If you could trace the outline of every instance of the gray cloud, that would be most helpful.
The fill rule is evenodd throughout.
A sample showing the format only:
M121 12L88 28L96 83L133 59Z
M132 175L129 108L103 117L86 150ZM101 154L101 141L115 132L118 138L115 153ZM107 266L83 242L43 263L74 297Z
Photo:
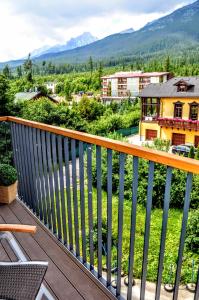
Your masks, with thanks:
M132 14L153 13L164 13L173 9L180 4L188 4L194 1L186 0L183 1L175 0L160 1L156 0L144 0L140 1L134 0L114 0L110 1L106 0L51 0L7 0L14 13L21 14L25 14L29 16L37 16L37 18L41 17L48 20L49 23L75 22L84 18L95 16L100 16L109 13L111 19L111 13L118 12L120 11Z

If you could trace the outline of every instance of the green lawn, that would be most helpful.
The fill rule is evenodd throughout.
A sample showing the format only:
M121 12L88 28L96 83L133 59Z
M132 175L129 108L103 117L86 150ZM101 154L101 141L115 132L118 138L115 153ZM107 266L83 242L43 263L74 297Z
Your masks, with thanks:
M177 209L170 209L169 215L164 263L163 280L164 282L168 282L169 278L169 272L171 264L173 265L173 270L175 271L178 253L182 216L182 211ZM157 273L159 252L162 221L162 209L152 209L151 220L150 244L148 256L148 266L147 281L156 281ZM145 208L139 205L138 205L137 210L136 231L134 275L136 279L141 277L143 253L145 218ZM122 269L126 275L128 271L128 261L130 228L131 204L129 201L124 201L124 208L123 237ZM192 259L199 262L199 256L185 249L184 255L181 281L186 282L191 280ZM113 195L112 205L112 212L113 220L112 225L113 235L117 241L118 207L118 198ZM93 216L94 224L97 224L97 192L95 188L93 188ZM106 205L106 192L102 192L102 213L103 219L106 223L107 206ZM86 221L86 228L87 240L88 238L88 208L87 191L85 188L85 199ZM112 254L112 266L115 266L117 258L117 248L113 245ZM95 249L95 263L97 267L97 252ZM80 249L81 247L81 225L79 229L80 239ZM89 262L89 250L87 246L87 256ZM97 232L94 232L95 240L97 240ZM103 260L104 266L106 260L104 255ZM80 219L80 209L79 210L79 221ZM78 207L80 208L80 202Z

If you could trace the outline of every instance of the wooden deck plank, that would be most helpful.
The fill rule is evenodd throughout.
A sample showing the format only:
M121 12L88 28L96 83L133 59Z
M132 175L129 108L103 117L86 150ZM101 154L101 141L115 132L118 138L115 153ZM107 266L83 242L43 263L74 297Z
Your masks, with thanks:
M103 290L99 288L93 280L81 269L79 267L75 262L73 262L66 252L59 246L55 242L53 237L50 232L46 235L46 230L39 226L35 235L34 234L34 238L51 259L65 275L70 281L78 290L80 292L84 299L89 299L87 300L93 299L97 300L106 299L110 299L104 292ZM26 211L19 202L15 201L9 208L16 214L17 218L19 218L20 222L24 222L31 225L37 225L39 222L33 219L29 212Z
M31 260L39 260L48 261L49 265L48 270L45 277L45 281L46 281L48 286L50 286L53 292L59 300L72 299L78 300L83 299L75 287L71 285L71 284L64 275L51 260L35 240L34 237L29 234L19 233L15 233L16 240L17 240L27 258ZM19 220L9 207L5 205L0 207L0 214L6 223L20 224ZM22 219L23 224L26 221Z

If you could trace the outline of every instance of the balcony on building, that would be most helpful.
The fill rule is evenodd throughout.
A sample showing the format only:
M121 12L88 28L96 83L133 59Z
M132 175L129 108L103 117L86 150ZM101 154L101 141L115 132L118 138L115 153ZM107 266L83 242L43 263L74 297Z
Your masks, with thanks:
M38 230L36 235L15 233L15 237L27 259L48 261L49 267L45 276L44 284L54 299L62 300L73 299L94 299L98 300L119 299L173 299L185 300L184 293L180 286L184 247L193 176L199 173L199 161L158 151L107 138L13 117L0 117L0 124L8 128L5 134L5 143L11 141L14 164L18 174L18 193L16 199L11 205L0 205L0 213L1 223L24 223L37 226ZM176 270L174 274L174 282L171 293L165 292L162 276L165 265L164 261L165 243L172 243L172 240L167 240L168 226L169 200L172 183L172 172L177 169L181 170L186 179L182 182L185 192L183 198L182 221L179 220L181 233L177 245L177 251ZM165 179L164 204L162 211L162 223L160 231L160 243L158 247L158 259L155 271L157 281L152 284L147 281L149 246L153 239L153 232L151 226L154 174L157 165L165 166ZM145 226L143 232L140 231L137 215L137 195L139 183L142 179L139 175L139 163L143 158L148 164L148 183L146 187L146 204L144 222ZM124 215L125 207L125 180L131 180L132 188L129 215L129 227L127 237L124 237L125 223ZM149 116L156 119L159 115L159 99L151 99L146 101L143 111L143 117ZM135 266L135 248L137 232L143 237L142 253L139 266ZM0 248L1 261L15 261L16 257L10 251L7 244L1 243ZM105 204L102 177L102 162L104 162L107 175ZM131 161L132 167L132 179L126 178L125 165L127 159ZM118 173L118 193L113 196L113 171ZM199 274L194 292L189 294L190 299L198 300L199 290ZM141 278L133 278L135 268L141 268ZM117 232L113 232L113 217L117 217ZM117 170L113 170L113 161L117 155ZM116 235L116 247L113 248L113 235ZM128 243L128 250L124 254L123 246ZM127 268L123 270L123 261L127 260ZM124 273L126 277L126 286L124 282ZM96 193L93 191L95 182ZM137 285L132 285L134 279ZM102 157L105 152L106 160ZM116 258L113 263L113 254Z

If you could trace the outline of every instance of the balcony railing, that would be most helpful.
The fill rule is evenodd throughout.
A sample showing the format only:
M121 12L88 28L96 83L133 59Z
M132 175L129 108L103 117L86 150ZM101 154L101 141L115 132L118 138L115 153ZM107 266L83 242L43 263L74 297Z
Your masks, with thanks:
M178 299L184 248L187 223L190 204L190 194L192 190L192 180L193 174L199 174L199 161L181 157L166 153L132 145L127 143L66 129L13 117L1 117L0 121L5 121L10 123L14 157L14 161L18 172L19 185L18 194L21 199L53 233L74 256L80 262L115 296L122 299L121 293L122 260L124 254L128 256L128 283L132 282L134 269L136 234L137 201L139 181L139 160L143 159L148 161L148 177L145 226L144 235L143 258L140 262L142 266L140 293L140 300L145 299L151 224L154 176L156 164L166 165L166 173L164 202L158 264L155 296L156 300L161 299L162 277L164 267L164 257L168 222L170 195L171 191L173 170L177 168L186 173L186 182L180 239L178 246L178 255L173 294L173 300ZM118 218L117 229L117 258L116 267L117 271L116 286L112 287L112 260L113 254L112 249L113 227L113 182L112 178L113 168L113 156L116 152L119 156L118 162L119 192L117 205L114 203ZM129 239L129 253L123 253L123 247L124 239L123 234L125 225L124 221L125 179L125 162L128 156L132 161L132 191ZM102 184L102 151L106 151L107 190L106 209L103 211ZM104 232L102 232L102 225L104 217L106 218L106 271L103 273L103 245ZM94 216L93 171L95 161L97 191L95 196L97 200L96 205L98 215ZM97 221L97 246L94 248L94 217ZM125 296L128 300L132 299L132 284L129 283ZM194 300L198 299L199 289L199 276L198 276Z
M158 124L163 127L171 128L175 128L179 129L188 130L199 131L199 121L187 120L182 119L168 118L158 118Z

